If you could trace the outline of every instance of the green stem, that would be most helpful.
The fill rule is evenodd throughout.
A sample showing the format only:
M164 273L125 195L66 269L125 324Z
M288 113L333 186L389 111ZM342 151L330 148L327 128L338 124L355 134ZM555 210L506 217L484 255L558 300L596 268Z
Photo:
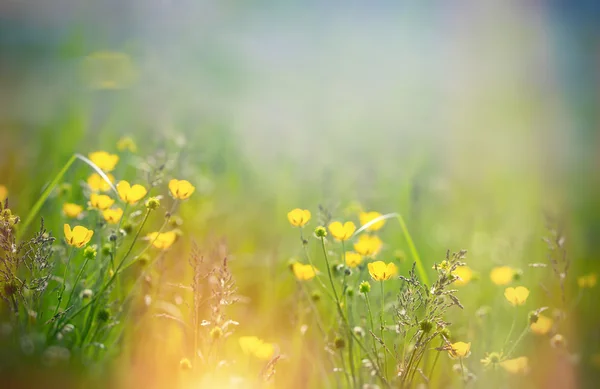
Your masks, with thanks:
M503 350L509 344L510 340L512 334L516 323L517 314L517 310L515 307L515 309L511 326L506 339L504 343Z
M75 251L75 247L72 247L69 253L65 268L64 274L63 277L63 282L62 286L58 295L58 300L54 311L52 317L55 317L58 312L59 309L61 304L63 295L66 288L67 277L68 275L68 271L73 252Z
M75 280L66 305L68 307L71 301L76 288L77 284L79 281L89 260L90 259L86 257L82 266Z
M384 333L385 323L384 318L385 308L385 304L384 300L385 296L383 280L380 281L381 291L381 312L380 323L381 325L380 330L381 340L383 344L385 344ZM387 377L387 354L385 350L385 346L383 346L384 348L384 362L383 371L384 377L388 378Z
M528 323L525 327L525 328L521 333L517 339L513 344L511 348L508 352L506 356L508 358L509 358L518 345L529 331L529 325Z
M368 309L371 331L373 334L375 330L374 326L374 322L369 298L367 293L365 293L366 304ZM373 345L373 348L376 358L379 369L381 369L381 362L379 358L379 354L377 350L377 347L375 338L372 334L371 337Z

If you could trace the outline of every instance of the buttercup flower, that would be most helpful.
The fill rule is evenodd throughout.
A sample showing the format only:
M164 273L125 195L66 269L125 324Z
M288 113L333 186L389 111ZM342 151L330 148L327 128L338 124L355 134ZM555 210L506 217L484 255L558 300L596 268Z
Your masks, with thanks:
M363 260L363 256L361 254L354 252L346 252L345 255L345 261L347 266L351 268L354 268L361 264Z
M253 355L257 358L263 360L270 360L274 353L274 345L265 342L257 337L253 336L244 336L239 338L239 343L242 350L246 355Z
M297 227L302 227L307 224L311 217L311 213L309 210L305 210L298 208L292 210L287 214L288 220L292 226Z
M528 362L528 358L524 356L516 358L505 360L499 363L501 367L505 369L508 373L513 374L524 374L528 372L529 368Z
M75 226L72 230L69 224L64 224L64 232L67 243L73 247L80 248L87 244L91 239L94 233L94 231L88 229L82 226Z
M454 281L454 285L458 286L462 286L468 284L471 280L473 276L473 271L467 266L459 266L451 273L455 276L460 277Z
M109 208L114 204L115 200L110 197L106 195L100 195L93 193L90 196L90 198L89 205L94 208L101 210L105 210Z
M343 224L337 221L329 224L328 228L332 236L336 239L340 241L344 241L348 240L352 236L356 229L355 223L349 221Z
M173 197L177 199L183 200L188 199L192 195L195 190L195 188L189 181L185 180L180 180L172 179L169 183L169 189Z
M136 204L140 200L147 194L147 190L141 185L137 184L131 186L129 182L125 181L120 181L117 185L117 190L121 200L129 204Z
M105 192L111 189L111 187L108 182L106 182L98 173L93 173L88 177L87 182L88 185L92 191L96 191ZM116 181L113 175L107 172L106 175L112 184Z
M504 297L514 306L524 305L530 293L527 288L522 286L515 287L517 288L510 287L505 289Z
M71 203L65 203L62 208L63 212L67 217L71 218L75 218L79 217L83 210L83 207L77 204Z
M153 247L158 249L165 250L169 248L173 244L177 238L177 234L173 231L161 233L157 232L153 232L147 235L147 239L152 242Z
M123 211L120 207L115 209L108 209L103 211L102 214L106 222L110 224L117 224L120 220L123 215Z
M467 343L463 342L455 342L457 343L452 343L448 349L447 349L450 357L455 358L465 358L469 356L470 352L471 342Z
M492 352L490 353L486 353L486 354L485 358L480 360L481 363L486 367L492 367L495 369L497 365L501 362L503 356L501 352Z
M577 281L580 288L592 288L596 285L597 281L597 275L594 273L590 273L590 274L578 277Z
M315 277L316 273L316 269L312 266L308 264L307 265L296 262L292 266L292 270L297 279L302 281L309 280Z
M552 328L553 324L553 320L543 315L539 314L535 323L531 323L530 328L532 332L536 334L543 335L547 334Z
M0 203L4 203L6 199L8 196L8 192L7 188L3 185L0 185Z
M125 136L121 138L120 138L117 143L117 149L120 151L124 151L128 150L133 153L137 152L137 147L134 141L131 137Z
M354 248L356 252L364 256L370 257L374 257L380 252L383 245L382 241L379 237L364 234L359 236L358 241L354 244Z
M360 222L362 226L379 217L382 216L381 213L372 211L373 212L361 212L359 215ZM383 219L379 221L378 221L367 228L365 229L368 231L376 231L382 228L387 220Z
M112 171L115 167L119 160L119 156L115 154L110 154L104 151L97 151L89 154L89 159L102 170L106 172Z
M376 261L368 264L368 269L371 276L373 280L378 281L388 280L397 273L397 268L395 264L391 262L386 265L383 261Z
M500 267L496 267L490 272L490 277L493 283L497 285L504 285L508 284L512 281L514 276L516 272L515 270L508 266L502 266Z

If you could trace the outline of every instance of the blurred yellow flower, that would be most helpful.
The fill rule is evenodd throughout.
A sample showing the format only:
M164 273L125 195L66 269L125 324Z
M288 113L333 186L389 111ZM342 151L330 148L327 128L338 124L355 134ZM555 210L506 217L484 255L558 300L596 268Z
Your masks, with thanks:
M311 217L311 213L309 210L305 210L298 208L289 211L287 215L288 220L292 226L297 227L302 227L307 224Z
M497 285L505 285L510 283L513 279L516 272L515 270L508 266L503 266L499 267L495 267L490 273L490 277L493 283Z
M364 256L370 257L374 257L381 251L383 244L380 238L376 236L366 235L368 234L363 234L359 236L358 241L354 245L354 250L358 253Z
M525 304L530 292L527 288L522 286L515 287L517 288L510 287L505 289L504 295L507 301L513 305L513 306L517 306Z
M141 185L137 184L131 186L129 182L122 180L117 185L117 190L121 200L129 204L136 204L140 200L147 194L147 190Z
M92 191L96 191L105 192L111 189L111 187L108 182L106 182L98 173L93 173L88 177L87 182L88 185ZM109 173L105 173L112 184L116 181L113 175Z
M371 276L373 280L378 281L388 280L397 273L397 268L395 264L391 262L386 265L383 261L376 261L368 264L368 269Z
M590 274L578 277L577 281L580 288L592 288L596 285L597 281L597 275L594 273L590 273Z
M83 210L83 207L77 204L71 203L64 203L62 208L63 212L67 217L72 218L76 218L80 216Z
M461 341L461 342L452 343L448 349L447 349L450 357L455 358L465 358L469 356L470 352L471 342L467 343Z
M459 286L463 286L469 283L473 277L473 272L471 268L467 266L459 266L451 273L455 276L460 277L454 281L454 285Z
M352 236L356 229L355 223L349 221L343 224L337 221L329 224L328 228L332 236L336 239L340 241L344 241L348 240Z
M363 256L361 254L354 252L346 252L345 255L345 261L347 266L351 268L355 268L361 264L363 260Z
M153 232L147 235L147 239L152 243L153 247L163 250L167 249L175 242L177 238L177 234L173 231L161 233L157 232Z
M180 180L172 179L169 183L169 189L173 197L177 199L183 200L188 199L192 195L195 190L195 188L189 181L185 180Z
M274 347L271 343L267 343L255 336L244 336L239 338L239 344L244 354L249 355L253 355L257 358L263 360L268 360L273 356L274 352Z
M80 248L87 244L91 239L94 233L94 231L88 229L82 226L75 226L72 230L69 224L64 224L64 233L66 240L68 244L74 247Z
M95 89L114 90L129 87L137 79L135 66L131 58L128 54L122 52L104 51L96 51L87 56L83 63L83 74L85 81L90 88Z
M123 215L123 211L120 207L115 209L108 209L103 211L102 213L104 218L107 223L112 224L117 224L120 220Z
M90 198L89 205L94 208L101 210L105 210L108 209L114 204L115 200L110 197L106 195L100 195L93 193L90 196Z
M371 212L361 212L359 215L360 222L362 226L379 217L383 215L382 214L378 212L373 211ZM383 219L379 221L378 221L366 228L367 231L376 231L382 228L387 220Z
M187 358L182 358L180 361L180 368L183 370L188 370L192 369L192 365L189 359Z
M553 321L552 319L540 314L536 322L531 324L530 327L531 331L536 334L543 335L547 334L551 330L553 325Z
M120 151L124 151L128 150L134 154L137 150L137 146L133 139L131 137L125 136L119 139L117 143L117 149Z
M89 154L89 159L102 170L105 172L110 172L114 169L119 160L119 156L115 154L111 154L107 152L103 151L97 151Z
M5 185L0 185L0 203L4 203L8 196L8 190Z
M316 269L312 266L308 264L307 265L296 262L292 266L292 268L293 272L297 279L302 281L309 280L315 277L316 273Z
M513 374L524 374L528 372L529 368L528 362L528 358L524 356L516 358L505 360L499 363L501 367L505 369L508 373Z

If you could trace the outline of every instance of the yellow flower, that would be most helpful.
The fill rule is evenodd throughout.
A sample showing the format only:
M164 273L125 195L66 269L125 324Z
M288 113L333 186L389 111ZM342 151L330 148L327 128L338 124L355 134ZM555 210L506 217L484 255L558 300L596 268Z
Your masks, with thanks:
M382 241L379 237L364 234L359 236L358 241L354 244L354 248L356 252L364 256L370 257L374 257L380 252L383 245Z
M71 203L65 203L62 208L63 212L67 217L71 218L75 218L79 217L83 210L83 207L77 204Z
M596 285L597 281L597 275L594 273L590 273L590 274L582 276L577 278L578 286L581 288L592 288Z
M454 281L454 285L459 286L463 286L469 283L473 277L473 273L472 269L467 266L459 266L451 273L455 276L460 277Z
M307 265L296 262L292 266L292 268L293 272L297 279L302 281L309 280L315 277L316 273L316 269L312 266L308 264Z
M373 211L371 212L361 212L359 215L360 222L362 226L379 217L383 215L382 214L378 212ZM383 220L378 221L366 228L367 231L376 231L380 229L384 226L386 219L381 219Z
M183 200L188 199L192 195L195 190L195 188L189 181L185 180L180 180L172 179L169 183L169 189L173 197L177 199Z
M4 203L8 196L8 192L7 188L3 185L0 185L0 203Z
M88 177L87 182L88 185L92 191L96 191L105 192L111 189L111 187L108 182L106 182L98 173L93 173ZM115 179L113 175L107 172L107 176L111 183L114 183Z
M463 342L455 342L457 343L452 343L448 349L448 352L451 358L465 358L469 356L470 352L471 342L467 343Z
M288 220L292 226L297 227L302 227L307 224L311 217L311 213L309 210L305 210L297 208L287 213Z
M81 226L75 226L72 230L69 224L64 224L64 232L66 240L68 244L74 247L80 248L87 244L91 239L95 231L93 231Z
M125 181L120 181L117 185L117 190L121 200L129 204L135 204L140 200L147 194L147 190L141 185L137 184L131 186L129 182Z
M503 266L499 267L495 267L490 273L490 277L493 283L497 285L504 285L508 284L512 281L515 274L515 270L508 266Z
M133 153L137 152L137 147L134 141L131 137L125 136L119 139L117 143L117 148L119 151L123 151L128 150Z
M500 366L502 366L508 373L513 374L524 374L528 372L529 368L528 362L528 358L524 356L516 358L505 360L500 362Z
M510 287L505 289L504 295L507 300L514 306L524 305L528 297L530 292L527 288L522 286L515 287L517 288Z
M169 248L173 244L177 238L177 234L173 231L162 233L157 232L153 232L147 235L148 240L151 242L154 247L158 249L165 250Z
M268 360L273 356L274 352L274 347L271 343L267 343L255 336L244 336L239 338L239 344L244 354L249 355L254 355L257 359Z
M340 241L344 241L349 239L353 234L356 229L355 223L349 221L343 224L337 221L329 224L328 228L332 236L336 239Z
M358 253L354 252L346 252L345 255L345 261L347 266L351 268L355 268L361 264L363 260L363 256Z
M104 151L97 151L89 154L89 159L102 170L106 172L112 171L115 167L119 160L119 156L115 154L110 154Z
M552 328L553 324L553 320L552 319L547 317L540 314L536 322L531 324L530 327L531 331L536 334L543 335L547 334Z
M397 269L396 265L391 262L386 265L383 261L376 261L368 264L368 269L371 276L373 280L378 281L388 280L397 273Z
M104 218L107 223L112 224L117 224L120 220L123 215L123 211L120 207L115 209L108 209L103 211L102 213Z
M114 204L115 200L110 197L106 195L100 195L93 193L90 196L90 198L89 205L94 208L101 210L105 210L108 209Z

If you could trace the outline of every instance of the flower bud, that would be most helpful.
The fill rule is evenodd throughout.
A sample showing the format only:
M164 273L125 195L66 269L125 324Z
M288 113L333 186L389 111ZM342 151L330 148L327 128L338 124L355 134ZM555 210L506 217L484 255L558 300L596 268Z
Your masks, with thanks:
M319 226L317 227L316 227L314 232L316 237L320 238L323 238L327 236L327 231L324 226Z
M371 289L370 283L366 281L364 281L359 285L359 289L360 293L365 294L369 293Z
M94 245L90 245L85 248L83 254L85 259L88 260L93 260L95 259L97 255L97 251L95 246Z
M160 201L159 199L155 197L150 197L146 202L146 208L150 210L155 210L159 208L160 206Z

